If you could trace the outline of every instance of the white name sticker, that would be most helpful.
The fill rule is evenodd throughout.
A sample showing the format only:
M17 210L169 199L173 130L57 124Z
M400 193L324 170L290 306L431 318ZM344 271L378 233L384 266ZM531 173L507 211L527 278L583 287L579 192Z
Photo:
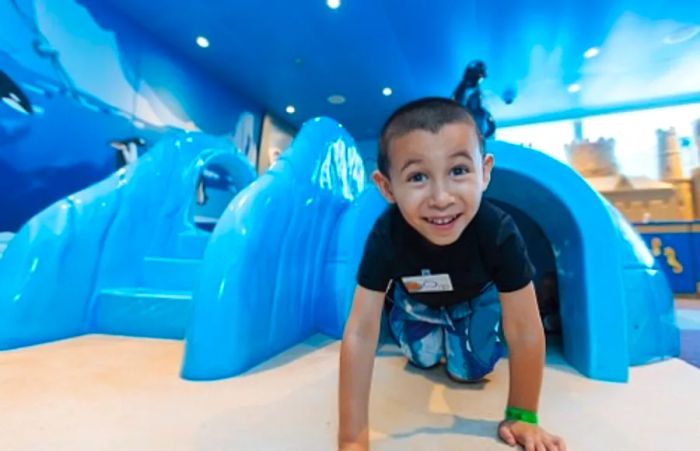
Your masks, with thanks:
M428 275L405 277L401 278L403 283L409 293L445 292L449 291L453 291L453 288L449 274L437 274L435 275Z

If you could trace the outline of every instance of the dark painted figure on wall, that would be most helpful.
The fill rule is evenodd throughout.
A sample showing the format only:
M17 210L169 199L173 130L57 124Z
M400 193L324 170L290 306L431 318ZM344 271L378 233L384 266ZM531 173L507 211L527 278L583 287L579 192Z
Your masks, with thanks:
M119 169L129 164L136 162L140 154L145 150L146 144L146 140L138 136L125 139L111 141L110 144L116 151L116 168Z
M495 132L496 128L496 124L490 112L483 107L482 102L482 94L480 88L480 84L487 75L485 62L474 60L469 63L466 68L461 81L456 88L453 94L453 99L462 104L470 111L480 131L485 138L491 137Z

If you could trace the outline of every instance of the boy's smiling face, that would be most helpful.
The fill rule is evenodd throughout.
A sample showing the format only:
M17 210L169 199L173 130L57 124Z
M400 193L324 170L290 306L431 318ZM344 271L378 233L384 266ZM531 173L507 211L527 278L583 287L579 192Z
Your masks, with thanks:
M377 171L373 172L373 179L386 199L396 203L403 217L416 231L433 244L444 246L454 243L474 217L479 207L483 192L488 186L494 158L490 155L482 156L477 136L473 126L465 122L456 122L443 125L436 134L426 130L413 130L392 140L389 146L389 178Z

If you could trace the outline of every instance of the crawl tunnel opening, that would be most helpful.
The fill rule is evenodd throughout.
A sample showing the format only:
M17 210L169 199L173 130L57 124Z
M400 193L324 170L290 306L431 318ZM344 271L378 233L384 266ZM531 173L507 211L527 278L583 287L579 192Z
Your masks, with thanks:
M513 216L525 239L532 262L536 269L535 282L543 323L546 327L548 343L560 347L566 359L582 372L587 373L591 366L591 322L587 302L588 297L586 279L583 239L581 228L568 207L559 196L531 175L509 169L495 168L486 197Z
M673 297L663 276L653 259L631 227L607 201L570 167L541 152L496 141L489 146L497 161L486 196L506 207L527 228L526 217L537 225L550 245L555 265L561 327L562 354L572 366L586 376L596 379L621 382L628 381L630 365L645 363L677 355L679 338L673 315Z
M219 154L205 161L202 166L194 188L194 193L189 210L189 220L196 228L208 232L213 231L227 207L236 195L245 187L252 182L253 178L250 167L245 166L240 160L225 154Z
M535 269L533 280L536 292L540 316L548 341L560 345L562 332L561 327L560 309L557 267L551 243L542 229L527 213L514 206L495 199L490 199L491 202L508 213L512 217L521 233L526 244L529 257Z

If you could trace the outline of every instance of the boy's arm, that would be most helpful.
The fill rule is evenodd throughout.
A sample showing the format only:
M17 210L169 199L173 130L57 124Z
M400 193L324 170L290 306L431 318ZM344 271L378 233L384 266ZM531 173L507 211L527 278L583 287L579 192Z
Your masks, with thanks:
M340 449L368 449L369 441L368 409L371 380L381 321L381 316L385 293L369 290L357 285L349 318L346 325L341 346L340 361L339 404L339 422L338 443Z
M533 284L530 283L521 289L511 292L504 292L499 294L502 307L502 321L509 352L508 356L510 380L508 400L508 406L533 412L537 412L541 387L545 355L545 339ZM512 446L518 443L528 450L532 449L552 451L563 451L567 447L562 439L548 433L538 426L518 421L504 421L499 428L499 434L503 440Z
M501 302L503 327L509 353L510 386L508 400L508 406L536 412L538 407L544 362L545 350L545 340L533 284L529 284L518 290L499 294Z

